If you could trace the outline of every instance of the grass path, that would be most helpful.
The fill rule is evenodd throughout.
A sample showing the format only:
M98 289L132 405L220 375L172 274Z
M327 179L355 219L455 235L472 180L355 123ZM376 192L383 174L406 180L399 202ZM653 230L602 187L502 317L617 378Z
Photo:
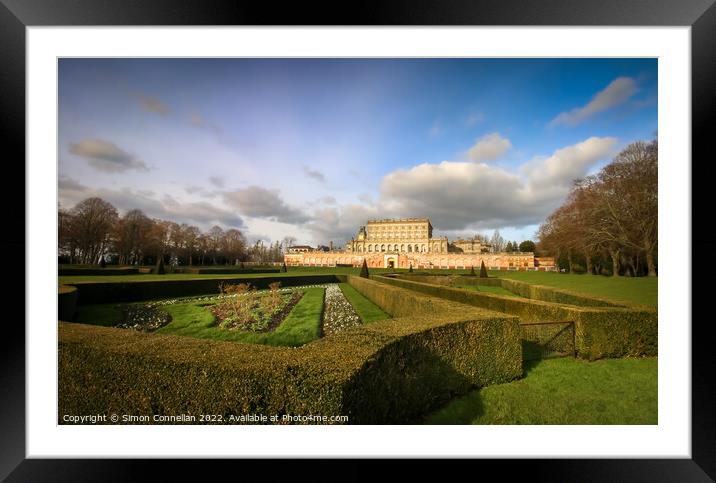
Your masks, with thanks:
M365 324L390 318L390 315L385 312L371 301L361 294L350 285L346 283L340 283L339 286L345 296L351 304L356 312L363 322Z
M504 271L489 274L505 278L518 280L533 284L550 286L593 295L602 296L617 301L624 301L657 307L658 277L610 277L581 274L566 274L551 272L532 272Z

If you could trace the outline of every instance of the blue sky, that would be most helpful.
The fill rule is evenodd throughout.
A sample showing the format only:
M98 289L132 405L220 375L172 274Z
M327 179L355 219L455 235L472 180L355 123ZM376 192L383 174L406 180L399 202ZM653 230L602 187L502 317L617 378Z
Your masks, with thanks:
M653 139L657 129L657 59L60 59L59 64L59 200L66 209L89 196L101 196L123 212L138 207L149 216L194 224L205 230L215 224L242 229L250 239L277 240L289 235L310 244L344 243L369 218L429 216L438 234L456 237L499 230L507 240L532 239L538 226L564 199L573 179L595 172L631 141Z

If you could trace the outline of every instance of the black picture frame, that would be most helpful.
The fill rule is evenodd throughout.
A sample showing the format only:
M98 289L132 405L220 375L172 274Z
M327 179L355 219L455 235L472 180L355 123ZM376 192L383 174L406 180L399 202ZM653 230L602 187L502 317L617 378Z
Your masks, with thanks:
M691 26L692 51L692 231L690 238L693 252L713 253L716 239L711 221L709 199L695 196L711 180L714 169L709 143L716 110L716 8L713 0L549 0L535 1L503 0L455 0L451 1L407 0L342 3L288 3L278 8L271 3L215 0L124 0L0 0L0 119L6 152L5 175L25 180L24 165L17 161L25 158L25 28L29 26L198 25L416 25L613 26ZM710 481L716 477L716 422L713 379L709 362L713 359L708 332L709 316L692 324L692 459L482 461L479 471L486 476L493 466L510 466L510 473L527 470L531 479L582 481ZM137 460L94 460L26 459L25 410L25 330L17 321L5 321L5 335L0 338L0 387L4 393L0 401L0 478L9 481L127 481L141 478L147 469L139 469ZM3 253L17 253L25 247L25 217L11 209L16 215L7 220L2 240ZM190 477L186 463L173 461L171 465L162 465L163 480L179 473L181 481ZM709 284L698 284L694 274L692 278L692 310L708 298ZM4 207L15 207L20 194L10 189L0 190ZM10 299L24 299L26 287L16 277L9 289L20 292ZM365 477L372 475L367 462L350 461L350 465L361 467L354 472ZM7 260L6 269L22 274L19 260ZM293 462L296 474L311 466L310 462ZM415 461L411 471L423 472L423 465ZM220 462L212 469L219 472L228 462ZM143 460L145 467L161 464ZM692 262L685 260L684 274ZM245 462L247 472L253 463Z

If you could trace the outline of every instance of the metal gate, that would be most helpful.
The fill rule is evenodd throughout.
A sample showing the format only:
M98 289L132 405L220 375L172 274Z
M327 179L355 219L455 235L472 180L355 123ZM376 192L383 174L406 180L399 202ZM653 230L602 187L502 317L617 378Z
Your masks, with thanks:
M575 325L573 321L563 321L561 322L541 322L520 324L521 332L523 355L523 360L532 360L561 357L576 357Z

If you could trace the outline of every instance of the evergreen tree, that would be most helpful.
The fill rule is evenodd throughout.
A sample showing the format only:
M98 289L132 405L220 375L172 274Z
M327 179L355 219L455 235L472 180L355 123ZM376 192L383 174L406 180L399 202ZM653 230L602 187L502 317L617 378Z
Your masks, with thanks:
M409 273L413 273L413 269L412 262L409 267Z
M485 265L483 260L482 262L481 260L480 274L480 278L488 278L487 270Z
M476 276L476 273L474 269L474 266L471 266L469 275L472 276Z
M165 270L164 259L163 255L159 255L156 267L156 273L159 274L165 274L166 272Z
M518 247L521 252L535 252L535 244L533 241L529 240L524 240Z
M102 268L106 268L106 263L104 255L103 254L100 260L100 267Z
M369 278L369 273L367 263L365 258L364 258L362 267L360 273L360 277L365 278Z
M287 267L285 263L286 262L284 262L281 269L281 272L287 272Z

